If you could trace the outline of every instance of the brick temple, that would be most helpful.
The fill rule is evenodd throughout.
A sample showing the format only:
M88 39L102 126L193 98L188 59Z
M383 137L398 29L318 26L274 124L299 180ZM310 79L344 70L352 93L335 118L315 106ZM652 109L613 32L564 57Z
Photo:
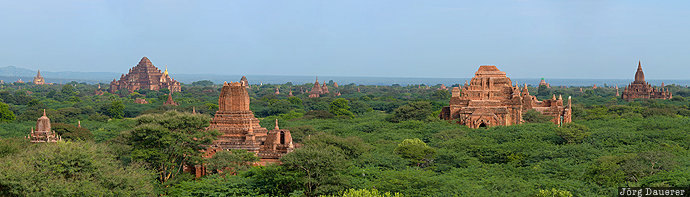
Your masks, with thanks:
M480 67L470 82L462 87L462 92L459 87L452 88L452 95L449 106L443 108L439 118L449 120L457 120L458 123L473 128L496 126L506 126L524 123L522 117L523 113L531 109L553 117L552 122L558 125L571 122L571 101L570 96L565 106L561 95L557 99L555 95L549 100L540 101L534 96L530 95L526 85L522 89L516 84L513 86L511 79L507 77L505 72L500 71L496 66L480 66Z
M219 108L207 129L220 131L221 135L206 149L207 157L210 157L218 151L224 151L234 149L242 149L255 153L260 159L258 165L265 165L269 163L280 163L279 159L284 155L293 151L295 147L289 130L279 128L277 119L274 130L269 130L260 126L259 119L254 116L253 112L249 109L250 101L246 84L249 84L243 81L226 83L222 87L218 103ZM193 172L198 178L206 173L203 166L197 166L193 169L187 169L187 171Z
M62 140L61 138L56 132L52 131L50 120L47 116L45 110L44 111L43 116L39 117L37 121L36 126L36 130L35 131L33 127L30 133L27 137L30 141L32 143L45 143L61 141Z
M308 97L312 98L316 98L321 96L321 95L329 93L328 88L325 83L321 86L318 80L318 76L312 88L309 92L309 96Z
M641 66L641 62L638 61L638 67L635 76L634 81L624 88L624 90L621 95L622 99L629 101L640 98L645 99L672 99L672 93L668 89L664 89L663 84L661 88L655 88L646 82L645 79L644 73Z
M165 103L162 105L173 106L179 106L179 104L173 100L172 96L172 92L171 91L168 95L167 99Z
M129 70L129 74L122 74L119 80L113 80L110 84L110 92L114 93L119 90L128 90L130 93L140 89L156 90L164 89L168 89L172 92L181 92L181 83L170 77L167 68L163 72L153 65L151 61L147 57L143 57L137 65Z

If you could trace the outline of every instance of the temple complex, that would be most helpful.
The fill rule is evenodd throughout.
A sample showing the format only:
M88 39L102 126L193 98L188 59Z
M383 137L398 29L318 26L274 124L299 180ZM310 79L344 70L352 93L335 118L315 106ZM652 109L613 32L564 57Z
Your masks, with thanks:
M35 131L32 127L30 134L26 137L31 140L29 141L32 143L37 143L54 142L61 141L61 137L57 135L53 130L52 132L50 120L47 116L45 110L44 111L43 116L39 117L36 124L36 129Z
M638 62L638 67L635 76L634 81L624 88L621 97L625 100L629 101L640 98L647 99L672 99L672 93L667 89L661 88L657 88L653 87L645 81L645 77L641 66L641 62Z
M506 126L524 123L522 117L523 113L529 110L533 109L546 115L553 117L552 122L558 125L571 122L571 100L569 96L567 105L565 105L561 95L557 99L554 94L551 100L538 101L536 97L530 95L526 85L521 89L516 83L514 87L512 81L507 77L505 72L500 71L496 66L480 66L480 67L468 85L467 82L461 89L455 86L452 90L452 95L449 106L443 108L439 118L449 120L457 120L458 123L473 128L496 126Z
M33 78L33 84L37 85L41 85L45 84L45 80L43 76L41 76L40 70L38 70L37 75L37 76Z
M164 89L168 89L172 92L181 92L181 84L177 81L169 76L167 69L167 67L163 73L156 67L155 67L147 57L143 57L137 65L129 70L129 73L121 76L119 80L113 80L110 84L110 92L114 93L119 90L125 89L131 92L133 92L139 89L157 90Z
M250 101L249 95L243 82L225 82L222 88L219 99L219 109L211 121L208 130L217 130L222 134L212 144L207 150L208 157L210 157L218 151L237 149L242 149L256 153L260 160L259 164L264 165L270 163L280 163L279 158L295 149L289 130L279 128L277 119L275 129L269 130L260 126L259 121L254 115L249 107ZM198 165L195 170L198 177L204 171Z

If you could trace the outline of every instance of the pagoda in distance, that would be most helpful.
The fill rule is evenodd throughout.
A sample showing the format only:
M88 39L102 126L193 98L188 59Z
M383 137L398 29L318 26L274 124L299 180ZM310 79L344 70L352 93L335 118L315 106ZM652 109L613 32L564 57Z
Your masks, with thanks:
M130 93L140 89L156 90L164 89L168 89L172 92L181 92L181 83L170 77L167 68L162 72L156 67L152 63L147 57L143 57L137 65L129 70L129 74L122 74L119 80L114 79L110 84L110 92L114 93L120 90L128 90Z
M659 88L653 87L645 81L645 76L641 66L641 61L638 61L638 67L635 76L634 81L627 86L622 93L621 96L622 99L629 101L640 98L645 99L672 99L672 93L668 89L663 87Z
M33 78L33 84L38 85L43 85L45 84L45 80L43 76L41 76L41 74L40 70L39 71L38 69L37 76Z

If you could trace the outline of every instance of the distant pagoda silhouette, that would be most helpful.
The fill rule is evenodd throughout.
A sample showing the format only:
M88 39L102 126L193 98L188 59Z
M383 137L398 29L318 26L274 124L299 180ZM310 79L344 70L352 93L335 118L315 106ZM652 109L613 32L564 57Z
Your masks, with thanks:
M169 76L167 68L162 72L152 64L152 63L147 57L143 57L135 67L131 68L127 74L122 74L119 80L114 79L110 84L110 92L114 93L119 90L128 90L130 93L140 89L156 90L164 89L168 89L172 92L181 92L181 84L177 81Z

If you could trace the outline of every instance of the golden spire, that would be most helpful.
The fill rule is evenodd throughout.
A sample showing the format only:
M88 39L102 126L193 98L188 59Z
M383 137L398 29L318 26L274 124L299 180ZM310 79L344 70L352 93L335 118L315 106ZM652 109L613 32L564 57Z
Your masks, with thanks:
M168 69L166 64L165 68L164 75L168 75Z

